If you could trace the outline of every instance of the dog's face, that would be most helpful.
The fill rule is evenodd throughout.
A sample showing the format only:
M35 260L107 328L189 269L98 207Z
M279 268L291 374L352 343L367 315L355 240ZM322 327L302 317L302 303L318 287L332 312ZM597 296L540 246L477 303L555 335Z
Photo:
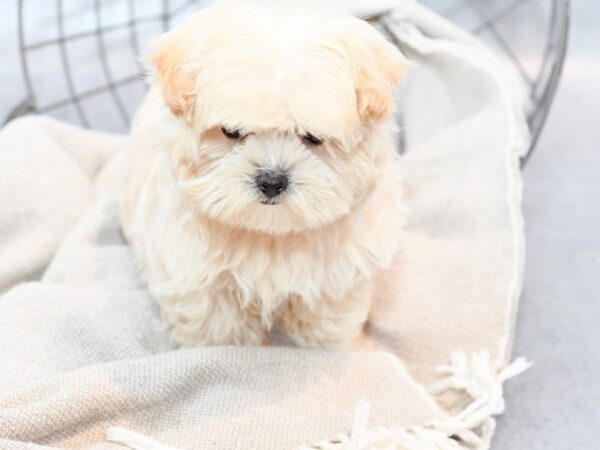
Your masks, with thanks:
M180 186L201 212L213 219L233 226L275 234L311 229L330 223L349 213L370 189L384 161L390 160L389 149L378 148L377 137L393 109L393 88L407 67L403 56L369 25L355 18L301 13L226 1L198 13L181 26L163 37L152 58L163 100L172 119L185 129L186 140L176 145L171 157Z

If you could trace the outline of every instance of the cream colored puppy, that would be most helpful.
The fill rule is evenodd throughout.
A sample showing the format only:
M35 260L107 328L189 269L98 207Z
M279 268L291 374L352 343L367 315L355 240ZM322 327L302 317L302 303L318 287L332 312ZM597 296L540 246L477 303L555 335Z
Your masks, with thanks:
M319 12L302 12L259 2L223 1L200 12L161 38L150 59L155 69L154 83L134 122L126 162L126 175L120 198L123 226L149 285L173 331L174 341L182 345L261 344L275 321L301 346L343 347L359 335L368 317L376 273L390 264L397 250L402 217L391 116L394 106L393 90L406 71L406 62L400 52L367 23L350 16Z

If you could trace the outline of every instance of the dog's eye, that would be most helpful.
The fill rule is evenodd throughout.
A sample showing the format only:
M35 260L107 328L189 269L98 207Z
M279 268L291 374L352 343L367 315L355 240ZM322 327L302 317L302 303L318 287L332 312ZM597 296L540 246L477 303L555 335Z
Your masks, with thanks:
M305 134L301 136L301 139L305 144L314 146L318 146L322 144L323 144L323 139L321 139L315 136L310 133L305 133Z
M224 135L228 138L234 140L238 140L244 137L240 130L234 130L228 129L224 127L221 127L221 130Z

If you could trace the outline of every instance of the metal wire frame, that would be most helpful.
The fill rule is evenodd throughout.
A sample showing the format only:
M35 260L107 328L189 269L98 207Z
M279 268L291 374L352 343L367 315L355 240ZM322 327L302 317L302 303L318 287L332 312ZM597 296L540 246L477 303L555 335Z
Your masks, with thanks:
M63 0L57 0L58 24L58 31L59 35L58 42L60 50L61 59L63 64L64 73L69 93L74 105L78 112L84 125L89 128L89 123L82 107L81 106L79 98L75 88L67 51L66 50L64 29Z
M535 148L550 109L551 104L558 86L567 52L570 20L569 9L569 0L562 0L555 2L551 17L551 22L544 52L543 63L539 75L530 92L533 103L540 106L533 109L528 117L529 128L532 132L532 141L529 149L522 159L522 167L526 164Z
M546 119L560 79L568 46L569 14L569 0L555 0L552 4L550 23L541 65L536 77L532 79L527 73L513 51L495 25L500 20L513 13L516 8L532 0L515 0L492 16L488 16L486 9L481 0L469 0L485 20L481 25L472 31L475 35L484 30L489 30L496 42L514 64L524 81L529 87L530 99L534 108L530 111L527 119L531 134L531 144L526 154L522 158L521 163L523 167L529 159L536 145Z
M489 33L496 44L513 64L529 91L529 97L532 107L527 116L528 125L531 133L531 142L528 150L521 160L521 167L525 166L535 148L551 106L561 75L567 51L570 21L569 8L570 0L551 0L551 14L540 66L536 75L532 77L524 68L515 51L508 42L498 28L498 24L508 18L533 0L513 0L508 2L501 8L490 14L485 1L479 0L465 0L458 9L470 6L481 19L480 23L469 30L473 35L480 36L485 32ZM442 15L451 18L456 11L456 6L453 11L441 11Z
M107 26L102 23L102 8L103 0L94 0L95 27L91 30L65 35L63 0L56 0L58 34L56 38L31 43L27 42L25 35L25 21L24 12L25 0L19 0L17 13L18 25L18 38L21 63L27 98L12 111L7 121L28 113L50 113L64 106L73 105L83 126L90 127L90 122L80 101L109 92L124 123L128 126L130 118L117 88L135 83L141 83L144 70L139 58L139 37L136 29L139 25L147 23L157 23L162 25L162 31L170 29L171 20L201 0L185 0L175 7L171 7L172 0L162 0L162 13L143 17L135 17L135 0L128 0L128 20ZM41 104L37 99L32 81L32 71L27 57L31 51L56 45L60 51L61 64L67 88L68 97L46 104ZM96 37L99 58L105 81L105 85L80 92L76 89L68 52L66 46L67 42L73 42L90 37ZM138 68L138 72L119 79L113 77L108 63L105 36L108 32L129 29L131 49Z
M63 0L56 0L58 32L56 37L39 42L27 42L24 23L24 5L27 0L18 0L18 16L19 44L23 74L27 97L10 115L9 120L25 113L51 113L59 108L69 105L74 107L82 125L89 128L90 124L82 101L107 92L112 99L118 115L127 127L130 119L123 96L119 92L119 88L142 82L143 67L139 60L140 24L158 24L164 32L169 29L174 18L201 4L203 0L180 0L175 6L176 0L161 0L161 13L137 18L135 0L119 0L127 3L127 12L123 21L115 24L104 24L102 18L102 7L108 0L94 0L93 11L96 20L93 29L67 35L64 26ZM539 70L534 78L527 73L513 49L499 30L497 25L531 0L511 0L491 15L484 0L461 0L453 9L469 8L478 15L479 21L468 30L477 36L486 33L491 36L497 45L514 65L529 89L531 103L533 107L529 113L528 120L532 136L531 147L523 159L523 164L527 161L540 135L559 81L566 52L569 21L569 0L548 0L552 5L550 23ZM28 56L31 51L52 46L58 46L68 96L47 104L41 104L35 95L30 64ZM94 36L104 83L102 86L80 92L76 88L67 43ZM119 30L127 30L132 56L136 61L137 72L121 78L115 78L109 65L106 35ZM451 19L453 11L437 11Z

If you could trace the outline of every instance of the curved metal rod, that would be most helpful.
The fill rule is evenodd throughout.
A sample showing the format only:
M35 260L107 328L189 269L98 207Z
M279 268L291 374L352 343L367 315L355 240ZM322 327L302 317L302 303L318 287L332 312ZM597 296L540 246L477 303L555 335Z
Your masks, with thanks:
M168 31L170 27L169 0L163 0L162 2L163 10L162 19L163 31Z
M122 100L115 87L114 81L111 75L106 53L106 47L104 41L104 35L102 30L101 9L101 0L95 0L94 4L96 20L96 32L98 49L100 56L100 60L107 86L121 116L126 125L129 125L129 116Z
M524 167L531 156L538 141L549 112L553 98L557 89L562 72L567 51L569 34L570 14L569 6L570 0L555 0L553 7L553 16L559 20L558 27L552 27L549 34L548 44L544 58L547 58L552 47L556 45L557 56L552 65L552 68L545 88L538 103L546 105L542 108L539 108L537 114L533 114L529 120L529 126L532 131L531 141L529 149L525 155L521 158L521 168Z
M129 33L131 46L134 58L136 62L140 75L144 75L145 69L140 59L140 50L136 24L135 17L135 0L129 0L128 3L129 25Z
M69 59L65 43L64 24L62 0L57 0L58 29L59 37L59 43L61 58L67 84L67 88L72 98L73 103L78 112L83 125L89 128L89 123L81 105L75 88L73 79L69 64Z
M552 33L556 26L558 12L554 2L553 4L548 32L548 37L545 44L542 59L542 63L538 71L537 77L530 94L532 100L535 101L538 97L538 90L542 84L542 80L547 82L550 73L547 69L549 68L551 51L556 48L556 43L553 39Z
M26 47L24 33L24 0L19 0L18 7L18 28L19 46L21 65L22 70L25 83L25 87L27 91L27 97L24 101L32 105L35 104L35 96L32 85L26 51Z

